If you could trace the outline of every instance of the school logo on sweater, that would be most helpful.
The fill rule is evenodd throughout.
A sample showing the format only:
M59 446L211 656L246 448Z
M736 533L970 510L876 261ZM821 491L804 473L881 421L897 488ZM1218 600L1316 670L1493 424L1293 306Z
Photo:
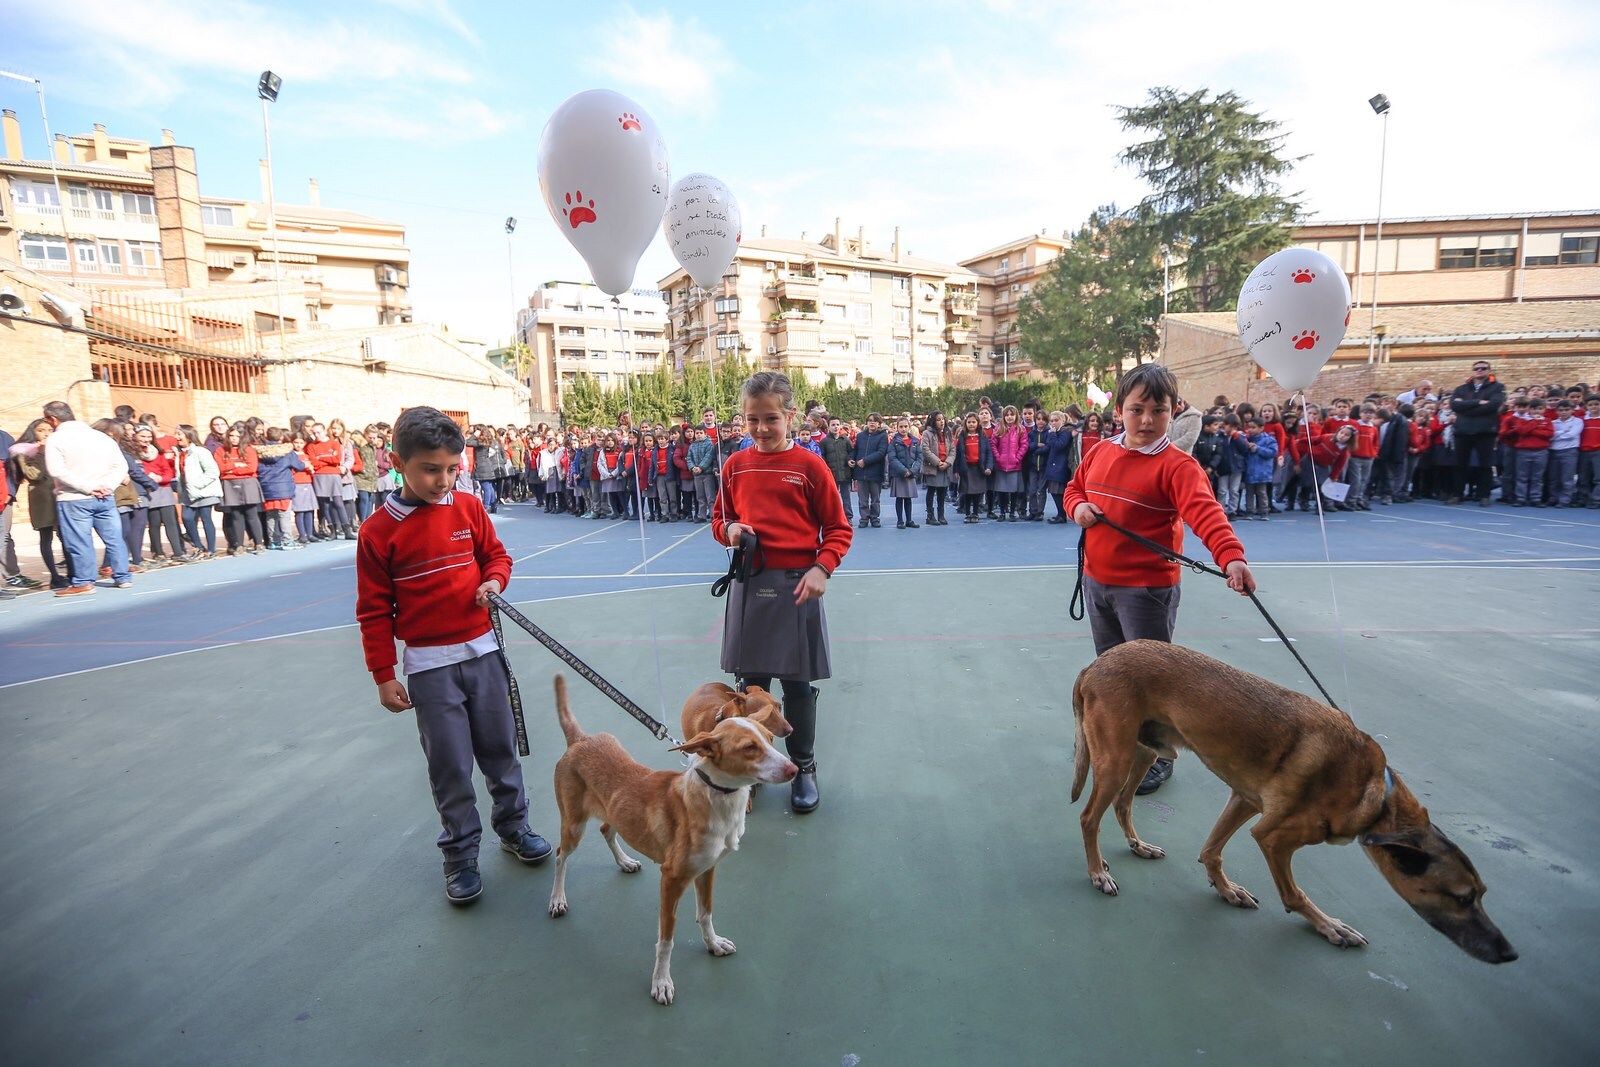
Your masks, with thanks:
M460 529L452 532L449 537L449 541L471 540L471 531L468 529Z

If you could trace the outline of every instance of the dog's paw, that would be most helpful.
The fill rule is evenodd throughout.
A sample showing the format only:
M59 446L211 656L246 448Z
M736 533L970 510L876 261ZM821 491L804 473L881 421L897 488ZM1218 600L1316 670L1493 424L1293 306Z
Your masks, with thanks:
M1091 882L1095 888L1104 894L1114 896L1118 894L1118 887L1111 875L1108 867L1099 872L1090 875Z
M1132 853L1140 858L1153 859L1165 858L1165 851L1158 846L1139 840L1130 840L1128 844Z
M618 858L617 862L620 870L625 873L630 874L636 873L641 870L642 864L638 859L626 856Z
M1367 939L1356 930L1339 920L1330 918L1326 927L1319 928L1318 932L1322 934L1331 944L1341 948L1361 947L1368 944Z
M563 897L552 898L548 907L548 912L551 918L558 918L565 915L568 910L567 900Z
M736 950L735 943L726 937L715 936L706 940L706 946L710 954L714 956L725 956L734 954Z
M657 979L652 979L651 996L653 1000L662 1005L671 1005L674 995L674 984L669 976Z
M1243 887L1234 883L1226 882L1219 888L1215 882L1211 883L1223 900L1234 906L1245 909L1257 909L1259 905L1259 900Z

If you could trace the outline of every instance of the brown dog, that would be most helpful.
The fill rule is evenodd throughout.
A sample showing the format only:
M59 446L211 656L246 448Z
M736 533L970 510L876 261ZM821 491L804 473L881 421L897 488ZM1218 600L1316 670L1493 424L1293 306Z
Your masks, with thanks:
M768 691L758 686L749 686L744 694L723 683L714 682L701 685L686 700L681 715L682 736L688 738L710 731L727 718L746 717L764 727L776 738L788 737L793 731L792 725L783 717L781 705ZM756 786L751 786L746 803L746 812L752 811Z
M554 682L558 717L568 746L554 770L554 787L561 818L561 830L549 914L556 918L567 912L565 870L590 817L602 819L601 832L624 873L637 873L641 863L623 851L618 835L661 866L659 928L651 986L652 999L669 1005L674 994L670 963L678 902L691 881L696 889L696 917L708 951L717 957L734 953L734 942L715 933L712 920L714 866L729 851L736 850L744 829L746 792L754 782L785 783L797 775L797 767L773 748L771 732L746 717L729 718L674 748L694 757L688 770L656 772L632 760L612 734L586 735L569 711L565 679L558 674Z
M1130 817L1135 790L1158 754L1171 759L1179 747L1188 748L1234 791L1199 855L1210 881L1225 901L1243 908L1257 908L1257 899L1223 873L1221 854L1228 839L1255 814L1263 816L1251 832L1264 855L1286 910L1302 915L1330 942L1343 948L1367 944L1361 933L1320 911L1296 884L1291 869L1292 854L1304 845L1359 841L1385 881L1426 921L1474 958L1496 964L1518 959L1514 949L1483 910L1484 885L1467 856L1430 822L1428 812L1389 768L1381 747L1340 711L1188 649L1156 641L1138 639L1105 652L1078 675L1073 694L1076 729L1072 800L1077 801L1092 766L1095 784L1080 819L1091 883L1106 895L1118 893L1098 845L1099 824L1110 805L1136 857L1159 859L1164 851L1140 839Z

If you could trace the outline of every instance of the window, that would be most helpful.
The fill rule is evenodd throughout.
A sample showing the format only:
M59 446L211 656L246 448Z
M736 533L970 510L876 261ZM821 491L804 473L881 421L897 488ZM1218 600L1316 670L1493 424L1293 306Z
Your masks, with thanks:
M575 371L566 371L561 373L561 380L563 385L571 385L575 383L578 373Z
M559 330L559 336L565 338L581 338L585 336L585 329L581 326L562 326Z
M905 276L895 276L893 280L893 287L895 291L904 292L909 292L911 287L910 282L910 278Z
M91 202L90 192L87 186L74 184L68 186L69 200L74 209L90 210Z
M894 346L893 351L895 355L910 355L911 351L911 341L907 338L898 338L894 340Z
M235 225L233 207L227 206L201 204L201 218L204 225L231 227Z
M918 314L918 332L937 332L940 328L940 316L938 312L931 312L925 311Z
M921 359L925 361L929 360L942 361L943 357L943 350L941 346L937 344L921 344L918 349L918 353Z
M96 245L90 242L74 242L74 247L77 264L80 267L92 270L97 269L98 259Z
M824 276L825 283L843 285L848 284L849 279L846 274L834 272L826 272Z
M18 182L13 185L13 198L18 205L31 205L37 209L59 209L59 201L57 192L53 184L38 182ZM43 213L58 213L57 210L47 210Z
M893 384L898 385L904 385L911 384L913 376L910 370L895 370L892 372Z
M896 307L894 310L894 325L901 327L909 326L910 322L910 309L907 307Z
M607 372L599 372L594 375L595 382L603 385L607 383L609 379Z
M1476 266L1477 249L1475 245L1471 247L1441 247L1439 254L1439 269L1445 269L1471 268Z
M122 273L122 251L120 245L112 243L101 243L100 248L100 256L103 273Z
M159 247L153 243L147 242L130 242L128 244L128 253L129 273L141 274L147 271L159 268L161 261Z
M823 304L824 320L830 322L843 322L847 321L847 309L845 305L839 304Z
M121 195L123 213L126 215L147 216L153 219L155 212L153 196L147 194L123 193Z
M871 279L870 272L858 270L850 273L850 283L852 288L858 290L870 290L871 286Z
M1561 243L1560 264L1597 264L1597 256L1600 252L1600 236L1592 235L1563 235Z
M581 360L587 357L583 349L575 349L565 348L559 350L559 358L573 360Z
M738 297L723 297L715 299L715 312L720 315L723 314L738 314L740 310L740 302Z
M610 358L610 352L603 350L590 350L589 355L590 359L606 360Z
M716 341L716 346L718 350L725 351L734 350L740 347L742 339L739 334L722 334L717 336Z
M1010 268L1010 261L1009 257L1002 257L1000 265L999 272L1007 272Z
M871 338L857 337L854 342L854 352L859 355L870 355L872 350Z
M68 261L68 252L64 238L25 233L21 237L20 243L23 258L34 265L42 264L66 269Z
M92 189L92 193L94 208L108 216L114 212L115 199L111 191L103 189Z
M872 304L864 302L854 302L852 306L852 320L858 325L872 325Z

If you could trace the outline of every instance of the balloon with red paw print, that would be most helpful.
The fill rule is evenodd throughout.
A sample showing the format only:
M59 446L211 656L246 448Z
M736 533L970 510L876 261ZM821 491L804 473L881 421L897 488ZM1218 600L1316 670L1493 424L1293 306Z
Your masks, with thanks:
M639 259L654 238L665 210L670 179L667 149L658 127L641 105L615 91L596 89L575 94L557 108L544 127L538 149L538 174L543 200L559 230L583 257L598 288L613 296L631 290Z
M1288 390L1308 388L1344 338L1349 320L1351 293L1345 272L1327 255L1310 248L1289 248L1267 257L1251 272L1240 292L1237 307L1238 333L1252 359Z

